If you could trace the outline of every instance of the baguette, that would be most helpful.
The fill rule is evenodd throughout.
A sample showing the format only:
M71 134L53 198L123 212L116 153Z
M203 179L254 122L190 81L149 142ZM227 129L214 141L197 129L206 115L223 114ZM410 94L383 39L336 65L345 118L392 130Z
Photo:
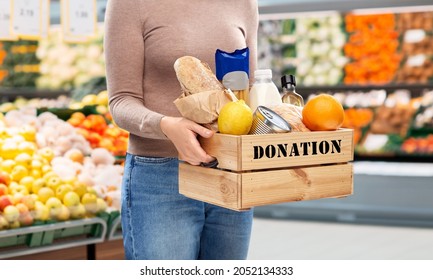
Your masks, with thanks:
M178 81L179 81L183 91L186 96L188 95L195 94L201 92L213 90L224 90L224 87L221 82L218 81L215 75L207 64L194 57L190 56L184 56L177 59L174 64L174 68Z

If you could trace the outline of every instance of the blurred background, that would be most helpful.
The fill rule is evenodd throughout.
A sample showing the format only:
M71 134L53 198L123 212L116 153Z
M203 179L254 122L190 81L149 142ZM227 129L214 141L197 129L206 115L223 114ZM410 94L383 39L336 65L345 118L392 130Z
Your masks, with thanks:
M260 23L258 41L259 67L272 69L275 84L281 88L280 77L288 73L296 76L298 93L306 100L319 93L331 93L343 104L345 111L344 127L354 129L354 194L345 198L296 202L256 207L250 259L433 259L433 252L433 115L433 3L429 1L329 1L325 0L291 1L259 1L259 3ZM0 11L0 98L0 259L123 259L119 206L122 166L127 147L128 134L113 123L108 109L103 50L103 29L106 0L97 0L93 12L96 18L92 34L72 36L64 25L60 1L44 0L45 13L41 17L46 30L37 36L16 36L5 27L11 17L6 8ZM45 208L31 196L48 184L52 186L65 185L63 192L73 190L79 192L83 207L75 213L66 213L61 205L57 205L59 214L55 219L47 216ZM22 204L20 218L15 219L3 210L9 204ZM42 200L44 205L50 196L47 192ZM34 160L33 154L39 155L39 160Z

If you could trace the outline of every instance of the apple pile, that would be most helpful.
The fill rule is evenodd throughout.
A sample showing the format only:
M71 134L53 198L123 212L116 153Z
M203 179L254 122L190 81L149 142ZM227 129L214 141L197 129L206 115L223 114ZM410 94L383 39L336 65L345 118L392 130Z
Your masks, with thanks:
M129 133L121 129L113 123L108 124L106 120L103 116L93 114L86 116L82 113L76 111L67 122L76 128L78 133L83 136L90 144L91 148L104 148L111 152L114 156L126 156Z
M416 137L411 137L407 139L402 143L401 148L402 151L408 154L433 154L433 136L432 134L428 135L429 136L414 138Z
M46 139L42 132L46 126L39 120L23 114L20 115L28 120L21 120L13 126L9 115L3 119L0 113L0 230L32 225L36 221L79 219L86 217L93 216L102 211L106 211L108 206L106 200L112 204L114 199L119 199L114 195L109 199L108 192L113 191L119 192L122 168L114 165L114 157L105 149L91 149L90 156L86 156L78 147L70 147L67 151L55 150L48 145L44 147L40 146L41 139ZM12 110L9 114L15 114Z

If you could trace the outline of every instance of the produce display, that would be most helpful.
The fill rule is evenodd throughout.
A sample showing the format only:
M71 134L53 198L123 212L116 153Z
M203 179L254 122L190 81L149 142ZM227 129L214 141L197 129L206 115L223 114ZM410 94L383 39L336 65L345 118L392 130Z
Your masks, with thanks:
M102 44L103 35L102 28L98 28L98 36L94 39L86 43L74 44L68 44L63 41L62 34L60 28L51 27L48 38L40 41L37 51L37 56L40 61L40 76L36 82L38 88L47 89L64 89L69 90L73 88L77 88L89 81L93 78L98 77L105 76L105 65Z
M1 86L2 82L7 75L7 70L3 69L3 67L2 66L4 61L7 54L7 53L3 46L3 43L0 42L0 84Z
M432 92L425 92L422 97L415 98L411 98L410 93L406 91L399 90L387 95L385 91L377 91L354 93L334 94L342 99L345 110L345 118L342 126L348 128L354 129L354 135L355 153L362 156L379 156L406 155L422 157L429 157L433 156L430 146L431 138L433 134L433 127L429 126L433 116L433 97Z
M0 116L0 229L14 228L31 225L35 222L60 221L90 217L104 211L111 211L115 209L120 210L120 187L123 171L123 166L116 164L115 158L111 152L104 148L92 148L90 143L71 124L60 119L49 111L37 115L35 108L23 106L20 110L12 110Z
M77 112L72 114L71 118L67 122L75 127L78 134L82 135L88 142L92 148L104 148L116 156L125 156L127 148L129 134L112 123L108 124L106 119L100 115L93 114L86 116L79 112Z
M432 32L433 28L433 12L422 12L420 13L404 13L399 16L398 25L399 28L402 33L402 45L401 50L403 57L402 66L396 77L396 82L401 83L429 83L433 77L433 36Z
M39 76L39 68L40 70L39 60L36 55L36 52L38 48L38 42L36 41L19 40L15 42L2 42L2 49L0 49L0 87L21 87L34 88L36 85L36 80Z
M323 17L312 17L300 18L296 20L296 49L296 55L298 62L296 69L296 74L299 83L306 86L313 85L332 85L339 84L343 76L343 70L347 60L342 51L346 40L345 34L342 29L343 19L338 13L334 15Z
M21 97L17 97L13 102L7 102L0 104L0 112L5 113L10 111L19 109L27 107L38 109L43 108L67 108L71 102L70 98L64 95L61 95L56 98L36 98L28 99Z
M346 30L350 35L348 41L344 47L345 55L352 60L345 66L345 73L344 84L359 84L363 85L370 84L384 84L392 82L400 65L401 56L398 52L399 44L399 34L395 28L395 14L369 15L364 15L348 14L346 17Z

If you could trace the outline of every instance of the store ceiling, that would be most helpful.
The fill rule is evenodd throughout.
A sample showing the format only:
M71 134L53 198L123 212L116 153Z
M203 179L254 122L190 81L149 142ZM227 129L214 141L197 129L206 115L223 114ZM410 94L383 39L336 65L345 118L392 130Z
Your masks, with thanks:
M353 0L258 0L260 14L290 13L324 11L349 11L363 9L397 8L400 7L433 5L433 0Z

